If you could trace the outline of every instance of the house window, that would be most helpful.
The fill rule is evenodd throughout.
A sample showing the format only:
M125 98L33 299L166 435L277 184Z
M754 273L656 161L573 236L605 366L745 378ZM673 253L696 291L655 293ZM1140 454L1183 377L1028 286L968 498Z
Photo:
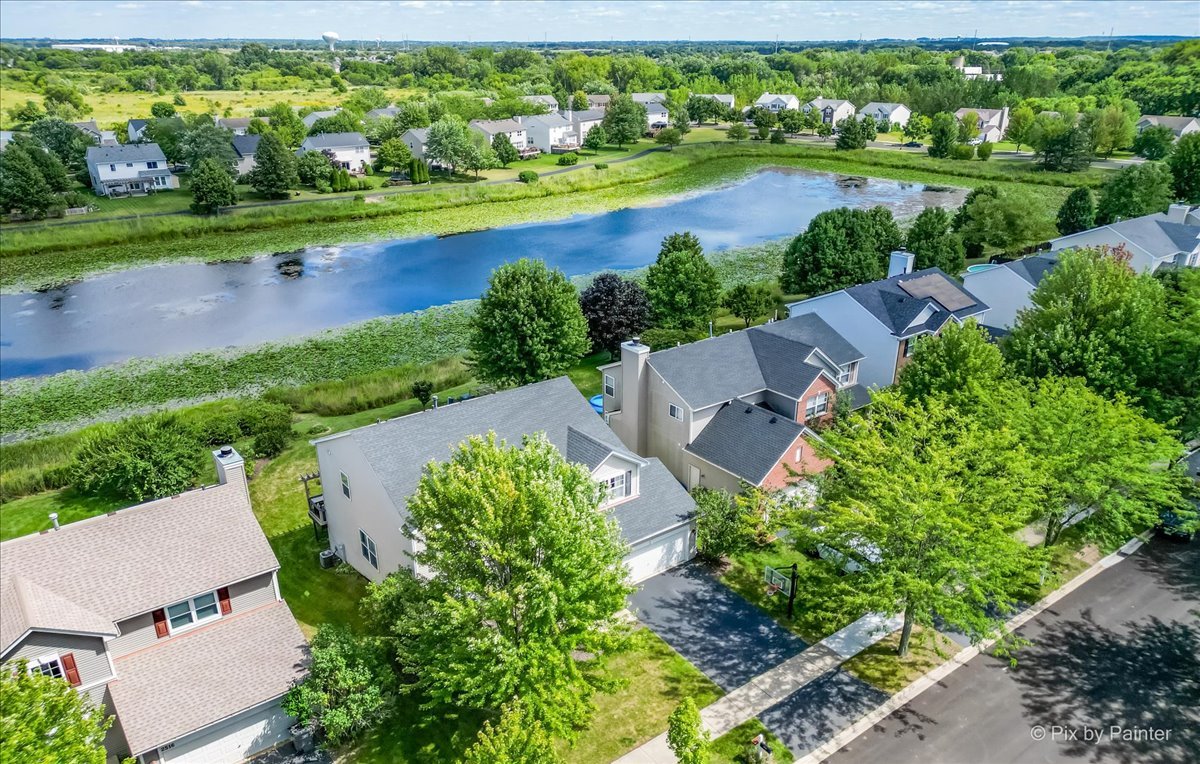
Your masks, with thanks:
M166 615L172 632L199 624L220 616L220 609L215 591L190 599L168 606Z
M669 405L669 416L677 420L682 420L682 409L673 403Z
M157 169L158 165L157 161L148 161L147 164L147 168L150 169Z
M57 655L49 654L38 658L29 662L28 666L28 670L31 674L38 673L56 679L64 679L64 674L60 660Z
M604 390L604 395L611 397L615 397L615 380L611 375L605 374L603 378Z
M131 168L133 167L133 163L131 162L127 162L126 165L127 168Z
M827 392L820 392L808 399L806 403L806 419L822 415L826 413L828 409L828 402L829 396Z
M359 530L360 542L360 547L362 555L374 568L378 569L378 563L376 545L374 541L361 529Z
M111 172L115 172L116 166L115 168L115 164L110 164L110 170Z
M796 448L795 454L794 461L798 463L803 461L803 448Z
M913 337L904 341L903 350L903 357L907 358L911 357L915 347L917 339L917 337Z
M347 500L351 498L351 493L350 484L347 474L341 471L340 476L342 491Z
M854 362L846 366L840 368L837 380L839 388L854 383L856 378L857 362Z
M605 495L601 504L608 504L631 495L632 489L632 471L628 471L600 481L605 490Z

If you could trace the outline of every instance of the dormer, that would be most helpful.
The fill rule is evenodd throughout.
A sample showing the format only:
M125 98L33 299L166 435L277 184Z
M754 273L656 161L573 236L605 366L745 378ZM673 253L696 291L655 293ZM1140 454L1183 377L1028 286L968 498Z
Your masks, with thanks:
M588 468L592 476L605 490L600 507L605 508L638 496L640 485L640 468L648 464L645 460L627 451L615 449L595 438L573 427L568 427L566 457L569 461L581 464Z
M936 305L931 302L924 306L920 313L910 322L906 328L906 333L916 327L923 326L933 315L939 311Z

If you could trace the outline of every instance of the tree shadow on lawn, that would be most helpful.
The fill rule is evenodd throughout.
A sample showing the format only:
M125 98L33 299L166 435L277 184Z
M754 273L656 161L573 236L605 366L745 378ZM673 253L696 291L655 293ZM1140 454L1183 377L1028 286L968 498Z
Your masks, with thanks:
M1055 725L1078 730L1078 740L1058 740L1061 753L1095 762L1112 761L1163 764L1200 760L1200 610L1192 610L1194 620L1186 623L1152 618L1110 630L1095 622L1089 610L1081 618L1052 624L1039 635L1035 644L1022 651L1012 677L1021 686L1028 720L1049 728ZM1166 740L1131 740L1109 733L1113 725L1127 730L1153 728L1171 732ZM1104 733L1099 739L1084 740L1084 727L1098 728Z

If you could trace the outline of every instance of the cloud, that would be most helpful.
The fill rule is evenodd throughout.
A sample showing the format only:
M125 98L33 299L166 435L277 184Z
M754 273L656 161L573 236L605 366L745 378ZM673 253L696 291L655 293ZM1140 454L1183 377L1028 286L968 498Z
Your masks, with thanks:
M129 10L139 9L145 7L145 5L140 3L119 3L114 7L118 9Z

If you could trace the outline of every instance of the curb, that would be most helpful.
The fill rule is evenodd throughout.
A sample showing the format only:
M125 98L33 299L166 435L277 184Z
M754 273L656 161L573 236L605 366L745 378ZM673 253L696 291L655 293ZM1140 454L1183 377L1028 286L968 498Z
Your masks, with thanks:
M940 681L958 668L994 645L997 640L991 639L963 649L949 660L918 678L876 708L804 756L794 760L795 764L818 764L834 754L875 725ZM1136 551L1147 541L1150 534L1145 533L1130 540L1116 551L1106 556L1032 606L1019 613L1004 624L1003 630L1011 633L1107 569L1121 562Z

